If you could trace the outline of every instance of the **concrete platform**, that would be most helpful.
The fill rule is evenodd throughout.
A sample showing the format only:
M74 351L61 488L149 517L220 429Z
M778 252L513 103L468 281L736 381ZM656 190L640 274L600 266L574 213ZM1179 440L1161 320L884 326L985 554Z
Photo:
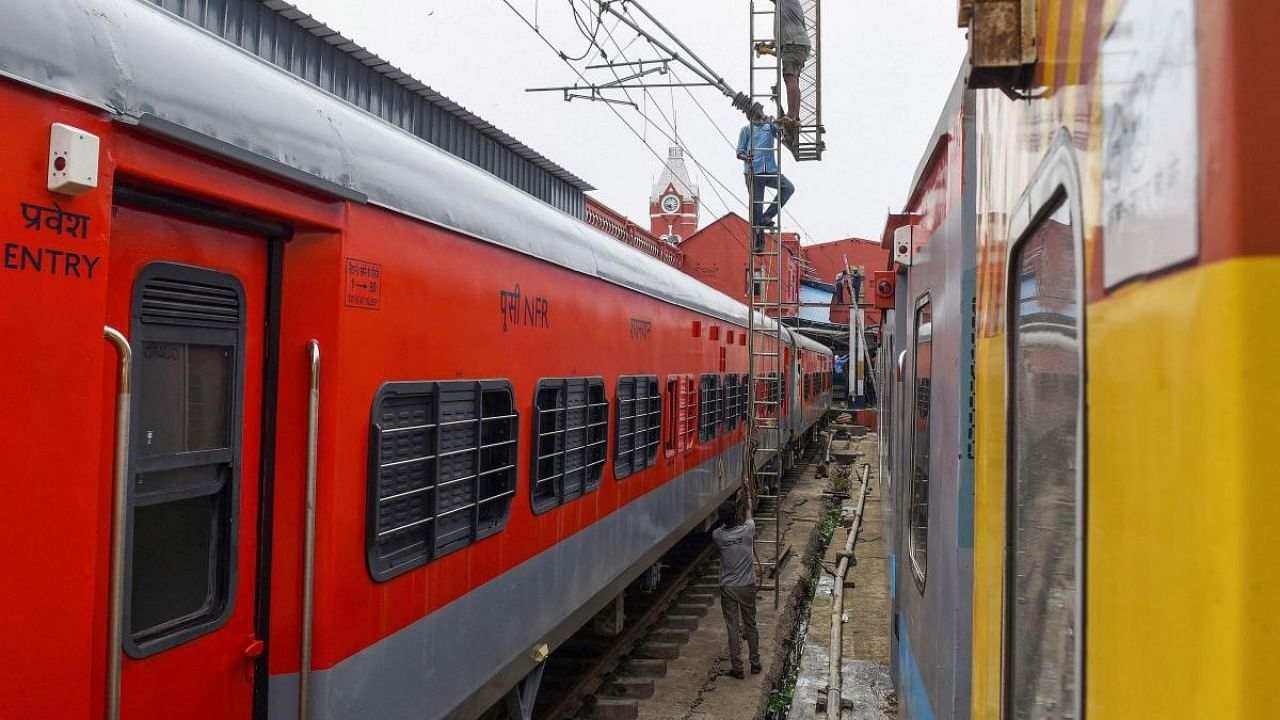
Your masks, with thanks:
M849 490L852 498L843 501L844 517L851 518L856 511L858 490L857 474L864 462L871 464L870 487L865 506L862 529L853 553L856 563L849 568L844 591L844 615L847 619L843 627L842 648L843 695L846 707L839 716L844 720L880 720L896 717L896 702L888 669L890 654L890 603L888 591L887 553L883 529L883 495L878 476L877 438L872 433L834 442L833 455L858 455ZM793 720L812 720L825 717L825 697L827 688L834 571L847 537L847 530L842 527L836 530L824 556L822 572L810 611L808 628L789 717Z

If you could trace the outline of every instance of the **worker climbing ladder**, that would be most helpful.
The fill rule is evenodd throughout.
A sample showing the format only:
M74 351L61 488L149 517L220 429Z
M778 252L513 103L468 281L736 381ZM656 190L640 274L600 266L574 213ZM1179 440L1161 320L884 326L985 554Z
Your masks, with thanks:
M748 134L748 153L770 152L773 163L748 161L749 213L751 219L748 370L751 378L747 474L759 505L756 516L755 552L761 571L761 589L773 591L775 609L779 602L779 567L782 556L782 514L781 501L786 422L786 355L781 333L785 299L782 286L786 271L782 238L782 143L775 141L762 148L757 141L758 128L771 122L769 118L751 117L753 125ZM781 16L771 0L750 0L750 98L755 108L780 108L783 79ZM769 199L758 189L762 184L776 189ZM771 172L760 168L772 165ZM762 220L767 214L773 221Z

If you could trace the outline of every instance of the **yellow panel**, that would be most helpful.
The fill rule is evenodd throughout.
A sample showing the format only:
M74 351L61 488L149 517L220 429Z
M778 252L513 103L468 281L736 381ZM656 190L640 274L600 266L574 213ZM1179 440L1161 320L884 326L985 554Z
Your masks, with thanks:
M977 423L975 469L975 530L973 602L972 715L975 719L999 717L1001 694L1001 659L1005 480L1004 365L1005 341L1003 335L991 338L979 338L976 347L976 379Z
M1088 308L1089 492L1087 583L1087 717L1091 720L1149 718L1280 718L1280 491L1280 363L1280 258L1236 259L1189 270L1154 282L1133 285Z

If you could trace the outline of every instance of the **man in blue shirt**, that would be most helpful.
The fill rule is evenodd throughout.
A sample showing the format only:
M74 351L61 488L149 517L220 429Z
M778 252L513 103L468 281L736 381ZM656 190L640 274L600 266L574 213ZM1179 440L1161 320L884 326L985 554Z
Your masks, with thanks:
M753 237L754 252L759 253L764 251L764 236L762 228L772 225L779 208L787 203L794 192L794 186L787 178L779 173L774 150L778 132L777 126L773 121L753 120L751 124L741 129L737 149L737 157L744 161L744 171L751 200L751 221L754 228ZM765 188L775 188L779 195L777 203L764 201Z

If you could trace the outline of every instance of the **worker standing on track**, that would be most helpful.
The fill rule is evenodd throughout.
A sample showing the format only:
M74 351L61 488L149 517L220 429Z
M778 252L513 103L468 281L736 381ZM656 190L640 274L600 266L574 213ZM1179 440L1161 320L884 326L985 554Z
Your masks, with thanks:
M771 121L759 118L741 129L737 149L737 157L744 162L744 171L751 198L750 214L753 228L753 252L759 253L764 251L764 232L762 228L770 226L774 221L779 209L787 203L795 191L795 187L785 176L780 174L774 151L778 133L777 125ZM766 188L775 188L779 194L777 202L770 202L765 209L764 193Z
M719 526L712 531L712 537L720 553L721 565L720 584L722 609L727 630L731 668L729 676L739 679L745 678L741 657L740 633L745 636L748 647L751 673L756 675L762 671L759 652L755 602L757 586L754 563L754 539L755 527L750 498L745 501L745 521L738 521L738 503L728 499L718 508Z

